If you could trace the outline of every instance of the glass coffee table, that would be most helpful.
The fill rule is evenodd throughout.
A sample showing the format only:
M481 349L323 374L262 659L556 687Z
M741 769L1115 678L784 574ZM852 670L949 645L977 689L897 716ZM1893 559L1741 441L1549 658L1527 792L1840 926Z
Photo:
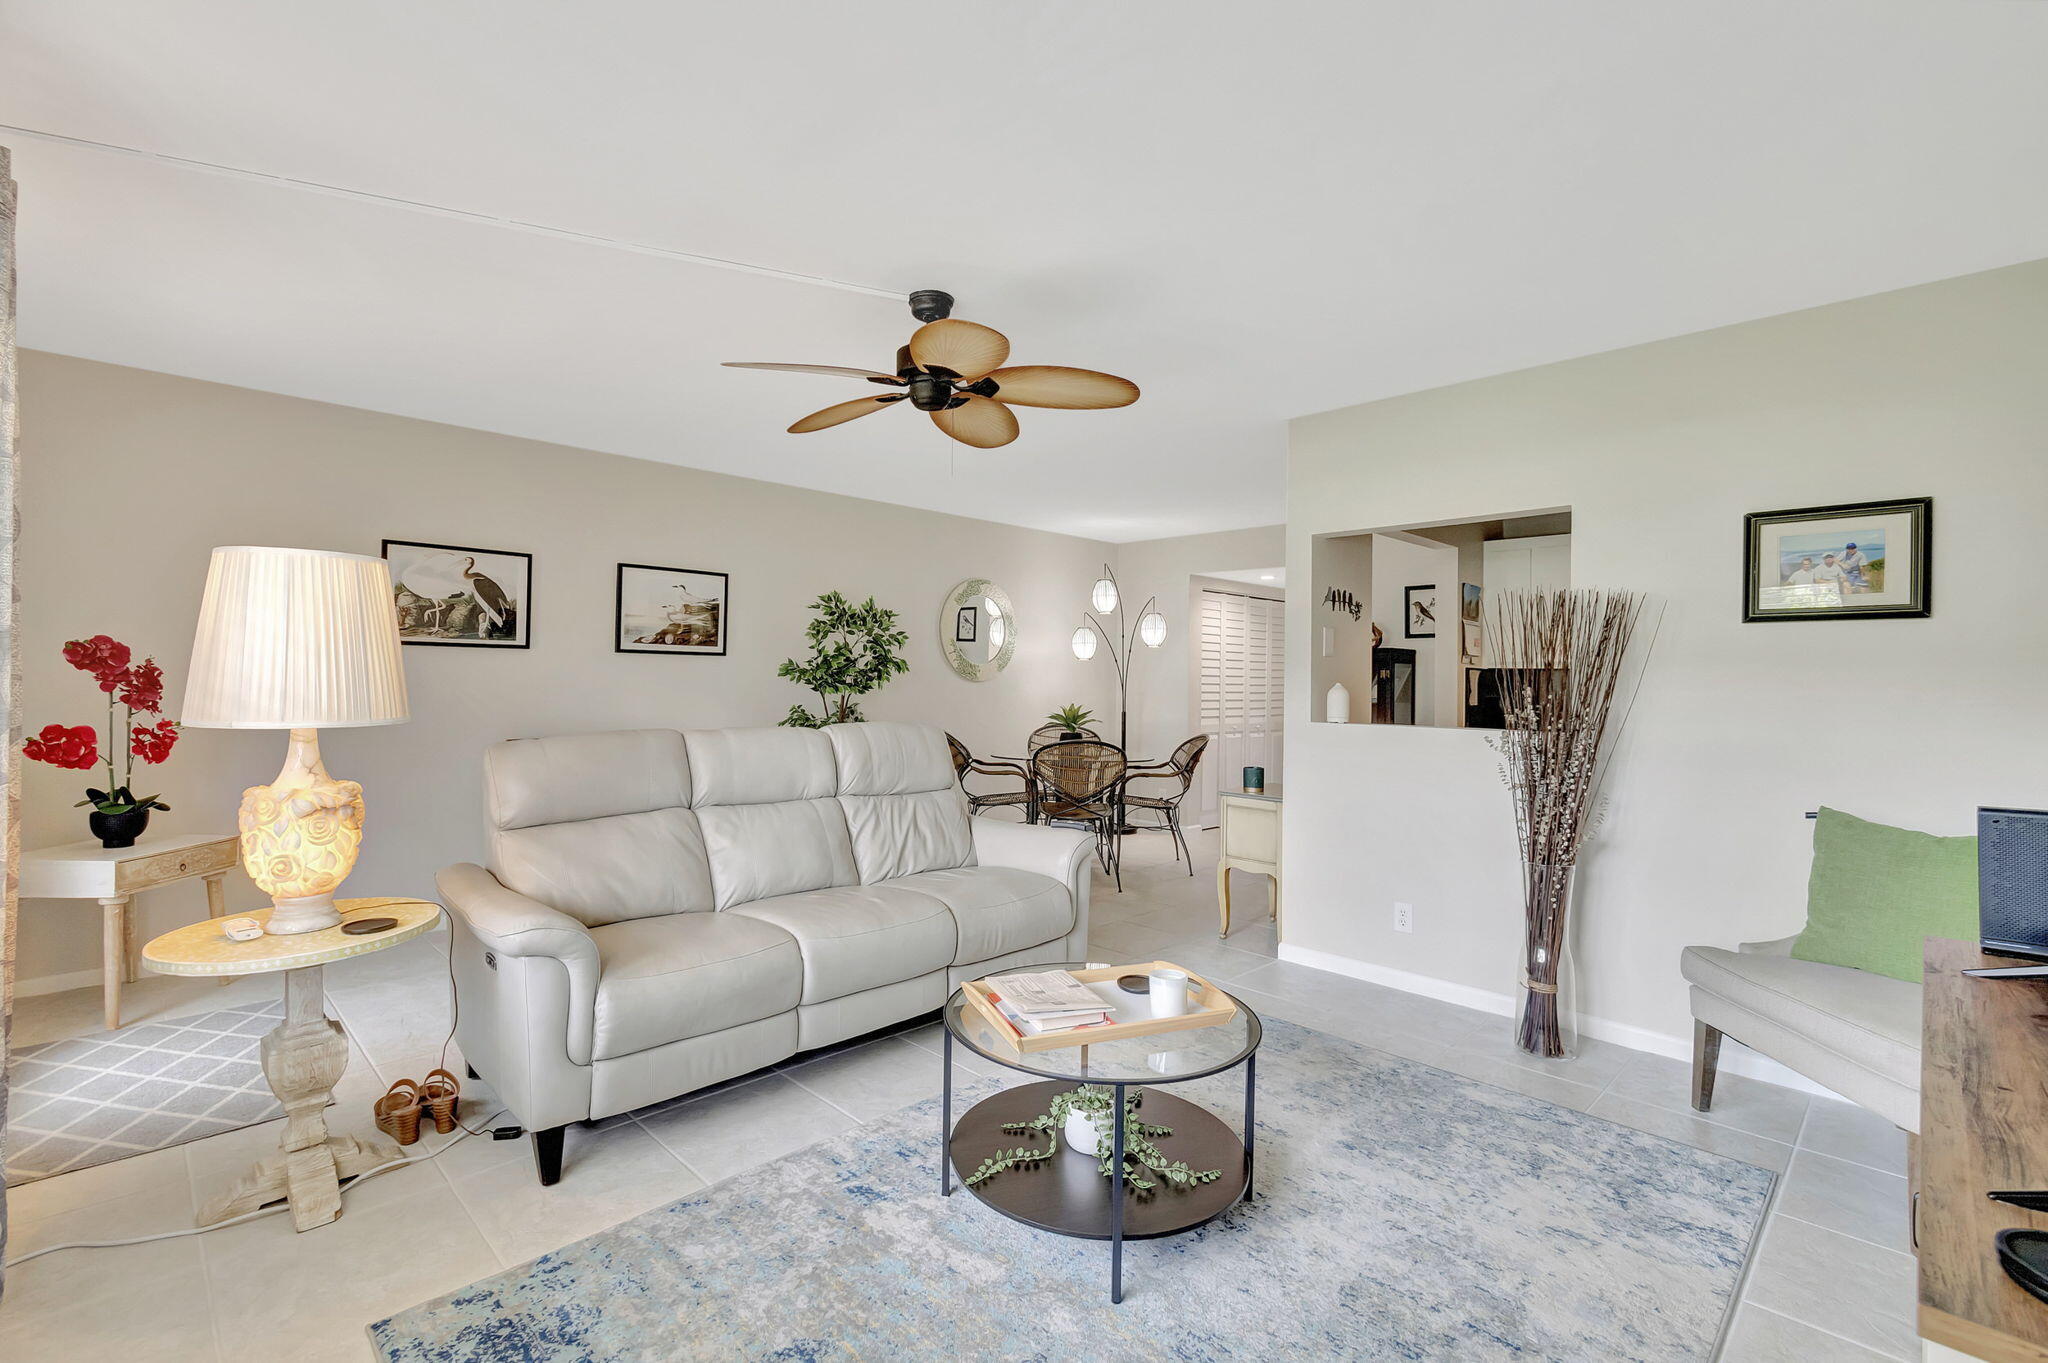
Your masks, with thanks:
M1067 1237L1110 1241L1111 1302L1123 1301L1122 1251L1125 1240L1163 1237L1196 1229L1252 1195L1256 1053L1263 1037L1259 1017L1239 999L1229 1022L1101 1043L1030 1052L1017 1051L957 989L945 1004L941 1122L941 1193L951 1195L955 1173L982 1203L1025 1225ZM1221 1168L1220 1179L1179 1189L1158 1178L1151 1192L1129 1190L1124 1179L1102 1176L1096 1156L1075 1151L1059 1131L1058 1150L1045 1164L1007 1170L972 1186L963 1181L994 1151L1035 1142L1036 1136L1003 1131L1004 1124L1027 1122L1047 1112L1053 1098L1083 1083L1113 1089L1112 1168L1121 1168L1125 1150L1124 1107L1127 1089L1147 1088L1138 1113L1143 1121L1173 1129L1154 1141L1162 1154L1199 1170ZM1005 1068L1041 1079L993 1094L952 1120L952 1062L955 1043ZM1241 1065L1245 1074L1244 1125L1241 1136L1211 1112L1160 1088L1214 1075ZM1122 995L1129 1017L1148 1017L1145 995ZM1031 969L1085 969L1079 962Z

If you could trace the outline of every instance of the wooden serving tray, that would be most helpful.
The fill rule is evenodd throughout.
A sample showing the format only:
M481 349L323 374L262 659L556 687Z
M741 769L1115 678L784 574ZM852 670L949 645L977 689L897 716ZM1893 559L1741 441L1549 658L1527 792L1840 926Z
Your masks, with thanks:
M961 987L967 1001L994 1029L995 1034L1015 1049L1025 1053L1092 1045L1229 1022L1238 1011L1234 999L1196 972L1168 961L1153 962L1070 971L1083 984L1113 982L1124 975L1143 975L1159 969L1178 969L1189 975L1189 1012L1175 1017L1153 1017L1147 1014L1128 1021L1042 1034L1021 1034L992 1000L988 980L974 980ZM1114 991L1134 1011L1145 1007L1147 997ZM1027 967L1006 973L1029 973Z

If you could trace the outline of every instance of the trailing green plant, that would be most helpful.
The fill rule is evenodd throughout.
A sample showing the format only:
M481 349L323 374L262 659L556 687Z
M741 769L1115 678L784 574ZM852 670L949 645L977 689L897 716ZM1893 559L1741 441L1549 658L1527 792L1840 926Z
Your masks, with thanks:
M872 597L856 605L836 591L823 593L809 608L815 615L804 631L811 650L809 660L785 659L776 675L795 681L818 696L819 710L814 713L803 705L793 705L780 724L788 727L819 728L838 723L857 722L865 718L855 698L873 693L910 666L896 651L907 643L907 634L898 627L898 613L879 606Z
M1093 717L1092 711L1084 708L1077 704L1069 704L1047 716L1048 722L1060 726L1066 730L1083 730Z
M1096 1130L1098 1173L1110 1178L1114 1161L1113 1090L1108 1086L1084 1085L1053 1097L1049 1111L1027 1121L1003 1124L1002 1130L1017 1134L1038 1133L1048 1140L1047 1148L1021 1147L995 1150L963 1181L971 1186L1009 1169L1038 1167L1058 1152L1060 1134L1070 1113L1084 1113ZM1211 1182L1221 1176L1221 1169L1194 1170L1183 1160L1169 1160L1152 1141L1173 1134L1170 1127L1142 1122L1137 1115L1144 1089L1134 1087L1127 1091L1124 1118L1124 1179L1135 1189L1151 1189L1158 1185L1148 1172L1178 1189Z

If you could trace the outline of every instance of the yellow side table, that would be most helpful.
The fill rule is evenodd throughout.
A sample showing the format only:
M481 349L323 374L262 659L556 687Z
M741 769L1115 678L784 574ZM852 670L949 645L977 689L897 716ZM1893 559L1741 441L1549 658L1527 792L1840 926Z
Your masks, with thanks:
M400 1157L398 1147L381 1139L328 1135L324 1112L346 1067L347 1041L339 1022L324 1015L323 965L330 962L379 951L420 936L434 926L442 913L438 904L412 899L351 899L335 901L344 923L314 932L234 941L225 935L217 918L192 924L155 938L142 950L143 965L159 974L223 976L284 972L285 1019L261 1040L261 1061L265 1076L286 1111L286 1123L279 1154L265 1159L199 1213L198 1224L211 1225L283 1198L289 1200L294 1226L302 1232L337 1219L341 1210L340 1183ZM350 935L343 930L351 920L394 917L398 925L376 934ZM247 916L266 922L269 909Z

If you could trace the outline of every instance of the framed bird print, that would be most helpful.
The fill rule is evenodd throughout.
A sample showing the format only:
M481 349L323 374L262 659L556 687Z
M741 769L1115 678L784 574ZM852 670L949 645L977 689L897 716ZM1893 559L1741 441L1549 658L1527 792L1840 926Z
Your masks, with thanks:
M1434 584L1423 584L1404 587L1404 637L1411 639L1435 639L1437 632L1437 592Z
M401 641L407 644L472 647L527 648L530 642L530 598L532 586L532 556L527 553L385 539L381 551L389 566Z
M617 567L615 651L631 653L723 656L727 650L726 620L728 577L726 573L621 563Z

